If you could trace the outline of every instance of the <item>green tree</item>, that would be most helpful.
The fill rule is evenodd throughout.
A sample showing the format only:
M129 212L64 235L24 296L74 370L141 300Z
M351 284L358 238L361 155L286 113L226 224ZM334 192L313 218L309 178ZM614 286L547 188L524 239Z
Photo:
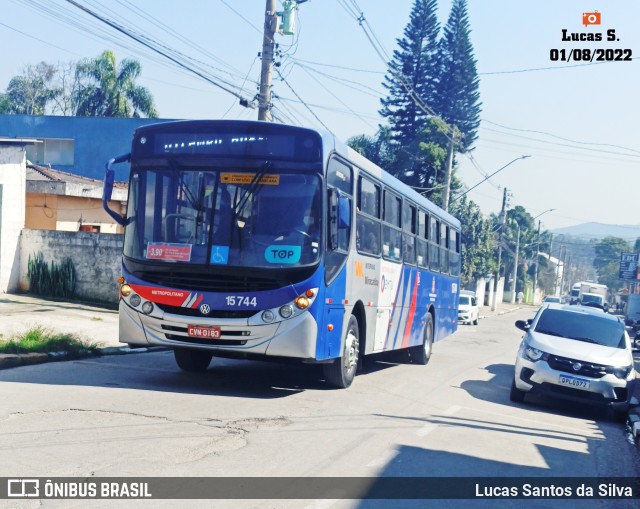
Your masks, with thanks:
M631 245L623 239L615 237L609 236L597 243L595 247L595 257L593 261L593 266L596 270L598 275L598 282L608 286L609 290L614 292L622 286L619 277L619 268L620 256L622 252L631 252Z
M435 102L434 106L439 116L449 124L458 128L463 135L457 144L456 151L463 152L470 150L477 136L477 130L479 126L481 107L479 89L479 79L476 68L476 61L473 54L473 49L470 39L470 24L468 18L466 0L453 0L452 8L442 38L439 42L438 55L438 61L434 68L437 72L437 85Z
M535 259L537 243L536 241L537 233L533 218L529 212L523 207L519 205L507 211L507 219L503 234L503 261L506 275L509 282L509 289L512 289L514 282L511 278L514 270L516 247L518 248L518 266L516 287L518 291L524 291L526 284L526 279L530 266L530 262Z
M461 282L462 286L470 287L478 279L483 277L496 270L496 264L493 258L496 246L495 237L492 231L491 222L483 216L478 206L472 201L468 201L465 195L460 201L452 202L451 213L460 219L462 225L461 246Z
M138 61L130 59L123 59L117 66L114 52L106 50L98 58L81 61L77 66L76 71L80 84L77 90L75 104L77 105L76 116L130 117L146 116L150 118L157 118L157 113L153 103L153 99L148 89L135 83L141 72L141 66Z
M435 91L435 70L439 24L437 18L437 0L415 0L410 16L410 20L404 31L404 37L397 40L399 50L395 50L389 66L390 70L385 77L383 85L388 91L388 96L381 100L382 108L379 113L387 119L390 124L393 142L400 147L411 147L414 151L419 147L414 143L418 132L424 128L428 114L416 104L420 102L429 105L433 102ZM398 175L407 168L401 166L391 170Z
M391 144L391 132L390 127L380 126L378 131L374 137L363 134L354 136L347 140L347 145L358 152L366 158L387 171L393 163L394 158L393 151Z
M0 111L9 114L42 115L46 113L48 105L60 94L60 90L54 87L53 83L56 75L56 70L55 66L42 62L34 66L26 66L22 75L15 76L10 81L6 93L0 101Z

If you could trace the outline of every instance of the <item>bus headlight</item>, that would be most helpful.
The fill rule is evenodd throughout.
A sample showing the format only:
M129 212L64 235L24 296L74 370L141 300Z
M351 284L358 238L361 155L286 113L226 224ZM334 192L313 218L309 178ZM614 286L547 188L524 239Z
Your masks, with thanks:
M293 315L294 311L292 306L288 304L281 307L280 306L279 312L282 318L288 319L289 318Z
M125 297L129 296L132 292L133 291L131 287L127 284L123 284L120 288L120 290L121 294Z
M141 299L139 295L134 293L134 294L131 295L129 299L129 304L135 307L139 306L141 302Z
M270 310L267 310L262 313L262 320L266 323L270 323L274 321L276 317L274 312Z
M154 309L154 306L152 302L147 301L142 305L142 309L143 313L148 314L152 313Z

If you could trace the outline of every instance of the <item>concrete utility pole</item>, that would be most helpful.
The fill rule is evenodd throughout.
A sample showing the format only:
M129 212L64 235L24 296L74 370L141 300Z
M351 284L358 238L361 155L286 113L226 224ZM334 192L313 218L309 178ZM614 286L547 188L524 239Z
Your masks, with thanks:
M518 263L520 243L520 225L516 221L517 231L517 240L516 245L514 265L513 274L513 284L512 293L510 301L513 305L516 300L516 288L518 268Z
M538 220L538 227L536 241L536 251L535 266L534 275L533 292L533 296L532 301L533 305L537 305L536 299L538 278L539 262L540 251L539 250L540 238L541 220ZM539 217L548 212L556 210L552 208L544 211L533 218L534 220ZM550 251L549 254L550 257Z
M536 245L536 249L535 268L534 273L533 292L533 296L532 301L533 305L536 305L537 285L538 281L539 259L540 253L539 248L540 240L540 236L541 220L538 220L538 225Z
M497 305L497 301L498 285L500 277L500 270L501 258L502 244L503 228L505 221L506 210L507 194L507 188L504 188L502 207L500 217L499 228L500 230L498 246L498 260L495 280L494 281L494 285L493 300L491 308L492 311L495 311Z
M271 109L272 79L275 39L275 32L277 23L276 6L276 0L266 0L266 6L264 30L263 41L260 87L258 101L259 110L258 113L258 120L272 121Z

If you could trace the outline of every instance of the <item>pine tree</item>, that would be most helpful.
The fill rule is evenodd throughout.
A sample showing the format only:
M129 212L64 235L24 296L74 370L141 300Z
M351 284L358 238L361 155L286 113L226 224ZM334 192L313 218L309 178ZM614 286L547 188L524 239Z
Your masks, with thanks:
M380 113L390 124L393 141L397 148L417 147L416 140L418 132L424 128L428 114L415 103L418 96L421 102L430 105L434 98L436 90L436 75L434 66L436 62L438 47L437 40L439 29L436 13L437 7L437 0L415 0L411 13L409 22L405 28L403 38L397 41L400 49L394 51L392 60L389 64L390 70L386 76L383 85L389 92L387 97L381 100L382 106ZM398 169L393 173L399 173Z
M456 147L457 152L465 152L470 150L477 136L477 131L480 121L481 104L479 100L479 80L476 68L476 61L473 55L473 49L470 39L470 26L467 13L467 0L453 0L452 8L442 38L439 43L437 70L438 74L435 108L439 116L449 124L457 127L463 135Z

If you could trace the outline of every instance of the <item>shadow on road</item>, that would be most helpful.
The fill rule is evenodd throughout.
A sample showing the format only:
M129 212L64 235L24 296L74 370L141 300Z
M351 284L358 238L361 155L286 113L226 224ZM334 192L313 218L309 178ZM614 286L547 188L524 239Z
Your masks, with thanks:
M104 387L179 393L262 399L279 398L309 390L320 391L335 390L324 382L322 366L226 359L214 357L209 368L203 373L190 373L181 371L175 363L172 350L126 355L115 355L71 361L58 362L0 370L0 382L30 383L47 385ZM375 356L365 359L363 367L358 373L358 378L397 366L388 356Z

